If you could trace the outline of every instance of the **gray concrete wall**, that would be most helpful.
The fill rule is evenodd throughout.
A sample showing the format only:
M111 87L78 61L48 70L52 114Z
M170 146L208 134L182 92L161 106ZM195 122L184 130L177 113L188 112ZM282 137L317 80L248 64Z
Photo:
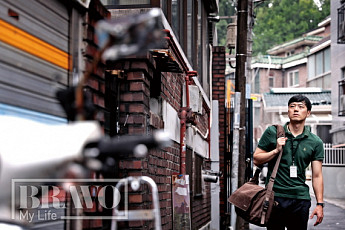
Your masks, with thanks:
M323 167L324 187L324 197L326 198L330 198L345 199L345 167L325 166Z
M212 113L211 142L211 170L215 171L219 171L220 170L219 163L219 126L218 128L219 120L219 104L217 100L213 100L212 103ZM209 229L215 230L219 229L220 223L220 209L219 207L220 199L219 195L220 191L219 179L217 183L211 183L211 228Z
M342 75L342 68L345 68L344 55L345 57L345 44L337 44L338 20L338 12L337 10L341 5L339 0L331 1L331 55L332 89L332 117L333 117L331 133L333 137L333 145L339 144L343 144L345 139L345 116L340 117L338 115L339 91L339 87L338 83L341 79Z

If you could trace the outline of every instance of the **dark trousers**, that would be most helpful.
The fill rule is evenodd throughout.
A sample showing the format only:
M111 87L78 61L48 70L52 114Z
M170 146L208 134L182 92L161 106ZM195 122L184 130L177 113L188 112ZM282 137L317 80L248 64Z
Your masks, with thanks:
M279 204L273 208L269 222L266 230L285 230L285 226L289 230L307 230L309 215L309 210L311 205L311 201L309 200L293 199L287 198L275 197L275 201Z

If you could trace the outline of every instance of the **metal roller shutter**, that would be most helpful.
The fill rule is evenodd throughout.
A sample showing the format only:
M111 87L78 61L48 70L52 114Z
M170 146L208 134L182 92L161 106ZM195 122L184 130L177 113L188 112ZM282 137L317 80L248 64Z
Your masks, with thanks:
M65 88L68 84L68 72L69 58L68 53L69 45L69 16L67 7L59 1L52 0L48 1L28 0L1 0L0 6L0 103L16 106L47 114L63 117L65 116L63 112L55 98L55 92L57 88ZM60 79L56 82L57 75Z

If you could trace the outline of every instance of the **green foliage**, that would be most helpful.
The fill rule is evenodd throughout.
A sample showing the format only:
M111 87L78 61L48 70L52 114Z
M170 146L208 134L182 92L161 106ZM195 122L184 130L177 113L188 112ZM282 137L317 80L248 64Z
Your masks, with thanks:
M330 15L330 0L322 0L320 1L322 9L315 4L313 0L268 0L261 4L256 6L254 12L256 16L253 31L253 54L256 55L260 53L266 53L266 51L274 46L298 37L310 30L317 28L318 23Z
M221 19L217 24L218 41L218 45L222 46L226 46L226 41L227 25L233 21L230 19ZM235 15L235 9L233 5L233 1L231 0L220 0L219 3L219 16L231 16Z

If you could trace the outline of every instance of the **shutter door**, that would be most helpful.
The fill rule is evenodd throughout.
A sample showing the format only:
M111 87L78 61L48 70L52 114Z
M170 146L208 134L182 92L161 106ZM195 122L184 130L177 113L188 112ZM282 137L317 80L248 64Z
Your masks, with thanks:
M60 106L55 98L55 92L57 88L65 88L68 84L68 46L69 16L67 7L57 0L44 1L28 0L1 0L0 6L0 103L34 111L61 117L65 116ZM58 76L59 80L55 81Z

